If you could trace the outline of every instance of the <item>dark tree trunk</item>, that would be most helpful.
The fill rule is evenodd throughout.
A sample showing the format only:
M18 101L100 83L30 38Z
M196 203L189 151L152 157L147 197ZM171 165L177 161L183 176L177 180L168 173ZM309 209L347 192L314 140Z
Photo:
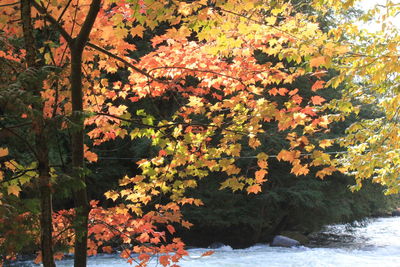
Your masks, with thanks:
M74 224L76 238L75 243L75 250L74 267L81 267L86 266L87 248L87 228L89 208L87 198L86 181L83 170L84 166L84 146L83 139L84 135L83 128L83 118L82 114L83 110L82 91L82 79L81 74L82 56L82 52L71 47L71 77L70 75L71 88L72 108L73 112L72 119L74 130L73 128L71 136L72 148L72 165L75 178L80 180L81 185L74 193L74 199L76 210L76 216Z
M40 221L41 234L40 238L43 267L55 267L53 255L52 232L52 201L49 169L49 162L48 153L46 123L43 114L43 106L40 102L33 105L34 110L42 111L38 115L34 114L32 120L32 126L35 136L35 147L38 164L40 199L41 208ZM31 9L30 0L21 0L21 15L26 52L26 59L28 68L36 68L40 67L37 62L35 43L31 18ZM41 83L34 87L35 92L32 92L36 95L40 95Z
M88 215L90 209L87 196L86 181L84 173L84 124L83 112L82 71L82 55L94 23L100 9L101 0L93 0L88 13L80 31L76 38L73 39L70 44L71 56L71 70L70 81L71 85L72 117L73 126L72 137L72 166L75 178L82 184L74 193L74 199L76 210L76 216L74 224L74 228L76 236L74 250L75 248L74 267L85 267L87 263L87 246L88 224Z

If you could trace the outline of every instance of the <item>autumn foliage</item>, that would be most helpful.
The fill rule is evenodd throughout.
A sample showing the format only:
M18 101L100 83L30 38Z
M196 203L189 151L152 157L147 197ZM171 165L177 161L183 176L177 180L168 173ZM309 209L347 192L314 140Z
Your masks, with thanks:
M342 29L321 30L315 16L303 14L286 1L102 1L82 54L82 114L73 111L70 84L74 44L85 29L86 19L96 1L32 1L32 23L36 36L36 46L40 68L28 68L26 64L26 50L13 41L23 38L23 29L18 23L20 16L20 4L6 0L1 2L0 17L0 58L8 79L0 87L0 101L7 115L12 116L21 124L29 124L38 120L45 122L40 126L60 132L76 132L75 116L83 116L86 138L82 150L88 163L98 161L98 155L93 152L95 147L118 138L147 139L158 152L136 162L141 172L133 177L124 176L119 183L121 188L104 193L116 205L111 208L103 208L92 200L88 224L88 255L115 252L114 244L119 243L122 257L139 266L145 266L154 255L160 255L158 260L162 266L174 265L187 253L181 240L174 235L176 224L189 228L191 224L182 217L180 206L187 204L202 205L201 200L185 198L185 189L196 187L198 180L214 172L225 173L228 178L221 185L221 189L244 190L249 194L260 192L264 183L268 182L268 158L273 157L291 164L290 172L296 175L308 175L311 167L317 169L316 176L322 178L337 170L348 171L345 165L333 159L325 150L334 144L333 140L317 138L319 133L329 131L330 122L342 120L354 109L350 102L340 101L327 102L320 94L321 90L338 86L345 78L341 71L336 77L328 76L328 69L344 64L349 52L349 45L338 41L343 35ZM13 157L12 147L2 145L0 149L2 191L0 195L1 205L7 205L5 195L20 196L20 192L36 183L36 165L34 157L29 162ZM53 244L61 250L73 252L73 244L76 239L74 224L78 219L74 209L55 211L53 215ZM176 107L170 116L161 116L139 106L146 99L158 99L171 102ZM278 132L285 135L289 145L275 154L259 150L261 144ZM139 51L135 42L156 29L161 25L168 25L162 33L151 38L151 51L134 59L131 54ZM244 173L235 162L244 156L243 147L250 147L257 162L257 169ZM63 168L53 167L50 172L54 185L63 173ZM39 85L40 95L31 94L31 84ZM300 88L292 85L300 79L309 81ZM13 134L12 128L0 119L1 127ZM350 138L341 143L352 146L358 142ZM109 78L123 71L124 76L115 81ZM314 7L324 13L324 6L317 1ZM34 110L36 101L42 104L42 111ZM384 105L392 110L395 104L387 100ZM361 130L356 126L351 126L350 133ZM18 99L16 106L9 105L13 99ZM328 1L334 7L343 7ZM5 239L0 239L2 245L6 244Z

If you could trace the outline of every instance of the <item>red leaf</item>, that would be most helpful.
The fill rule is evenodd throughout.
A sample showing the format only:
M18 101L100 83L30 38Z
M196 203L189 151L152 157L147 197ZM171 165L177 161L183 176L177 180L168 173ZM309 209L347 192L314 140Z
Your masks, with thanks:
M166 266L168 265L170 261L168 256L164 255L163 255L159 257L159 261L161 265Z
M158 154L160 158L161 157L168 155L166 154L168 153L164 150L160 150Z
M175 230L173 226L171 225L167 225L167 230L172 234L174 234Z

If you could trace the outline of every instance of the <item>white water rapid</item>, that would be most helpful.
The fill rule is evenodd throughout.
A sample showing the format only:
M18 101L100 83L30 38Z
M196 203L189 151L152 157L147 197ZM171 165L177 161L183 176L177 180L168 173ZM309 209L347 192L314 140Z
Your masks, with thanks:
M190 257L185 258L178 264L183 267L279 267L301 267L367 267L371 266L394 267L400 267L400 217L386 218L372 219L369 223L363 226L353 227L346 225L334 225L326 227L320 234L326 240L313 246L321 246L311 248L310 247L286 248L272 247L262 244L253 246L246 249L233 249L228 246L216 249L213 255L205 257L198 257L208 249L189 249ZM89 267L122 267L133 266L114 255L98 255L100 256L90 257L88 264ZM72 260L64 260L57 262L57 266L64 267L74 266ZM163 267L154 259L150 265L152 267Z

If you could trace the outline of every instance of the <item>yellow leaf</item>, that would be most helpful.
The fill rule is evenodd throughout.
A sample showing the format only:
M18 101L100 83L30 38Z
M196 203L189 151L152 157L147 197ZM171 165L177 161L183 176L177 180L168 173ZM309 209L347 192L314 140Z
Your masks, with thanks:
M326 140L322 140L319 144L319 145L321 148L325 148L331 146L332 146L333 142L332 140L324 139Z
M113 191L109 191L104 194L106 197L107 198L112 199L114 202L119 196L119 194L117 192Z

